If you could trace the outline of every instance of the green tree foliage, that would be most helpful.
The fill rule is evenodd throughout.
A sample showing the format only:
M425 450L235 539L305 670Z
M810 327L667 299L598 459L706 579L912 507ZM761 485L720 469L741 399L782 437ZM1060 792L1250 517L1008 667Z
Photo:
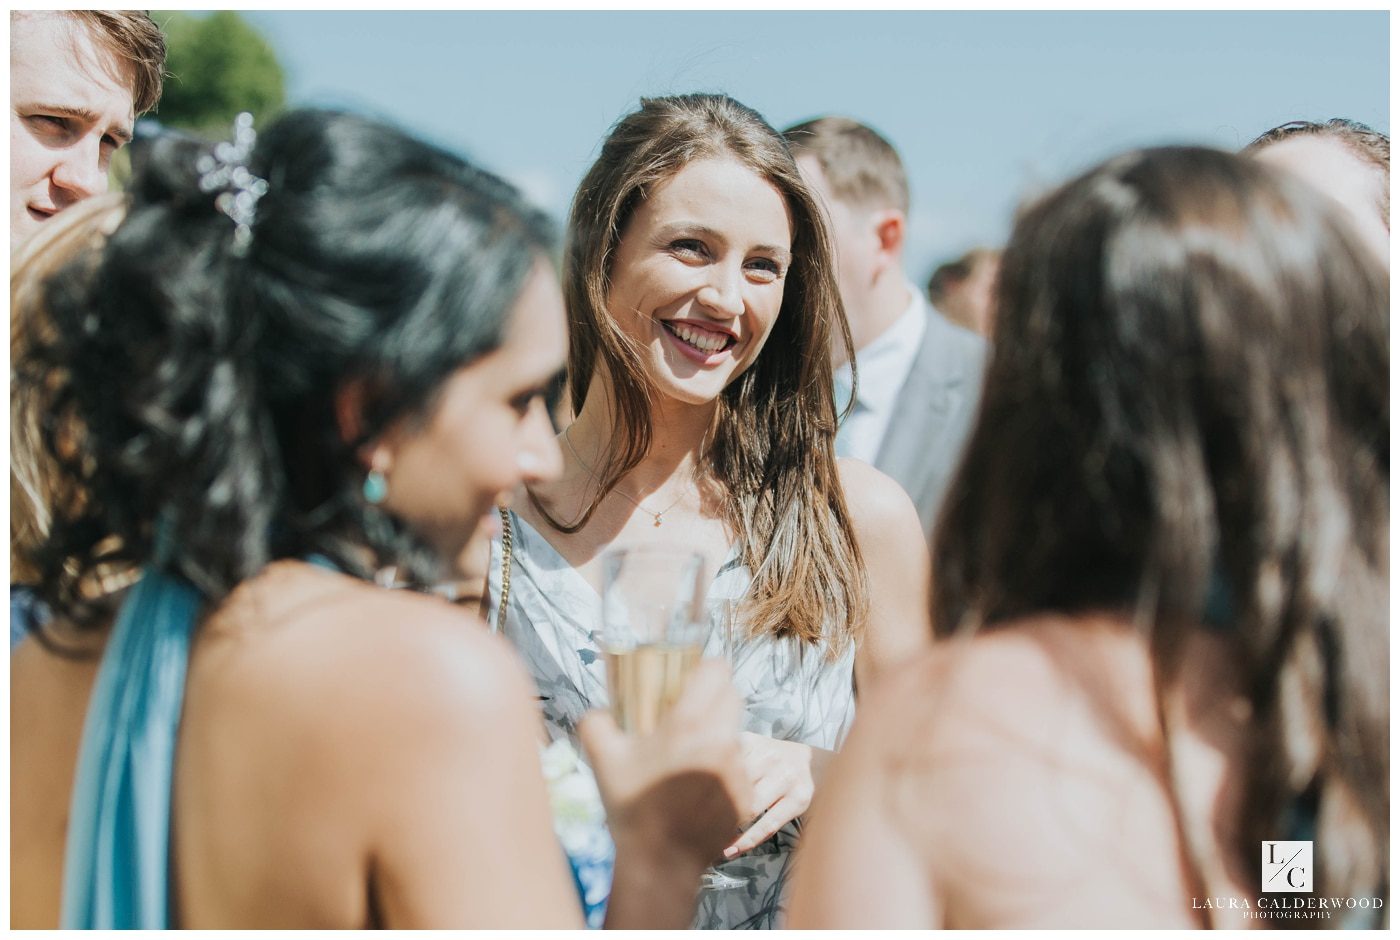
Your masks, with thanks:
M235 116L244 110L252 113L260 125L282 108L285 101L284 73L269 42L235 11L220 11L202 15L179 12L152 12L152 16L165 33L168 48L167 61L168 78L155 116L162 124L206 136L225 137Z

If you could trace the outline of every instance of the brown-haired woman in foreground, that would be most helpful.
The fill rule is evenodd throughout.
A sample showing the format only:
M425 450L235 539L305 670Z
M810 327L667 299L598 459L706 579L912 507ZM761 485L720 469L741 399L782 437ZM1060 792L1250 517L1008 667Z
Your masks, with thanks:
M1301 185L1245 157L1185 147L1132 153L1111 160L1036 203L1021 216L1002 264L994 354L981 411L935 542L934 622L944 641L874 693L821 792L797 867L792 927L1149 927L1375 925L1388 888L1388 277L1334 207ZM1311 841L1313 893L1356 900L1323 920L1282 917L1261 874L1261 843Z
M874 686L880 673L926 643L927 552L914 508L896 484L866 465L835 459L831 342L849 343L825 220L780 136L755 111L719 94L647 99L614 127L574 199L564 275L570 322L569 389L577 419L561 435L564 468L558 480L533 482L509 516L512 578L508 611L498 620L535 675L552 735L567 736L584 710L607 701L604 663L598 653L596 575L603 552L616 545L683 544L702 553L715 577L710 601L740 601L745 635L733 663L736 684L747 699L743 740L755 794L748 830L731 845L723 871L748 879L745 887L704 892L698 927L772 926L791 849L821 767L843 737L853 711L853 674L862 690ZM498 541L490 570L492 597L501 596L503 559Z

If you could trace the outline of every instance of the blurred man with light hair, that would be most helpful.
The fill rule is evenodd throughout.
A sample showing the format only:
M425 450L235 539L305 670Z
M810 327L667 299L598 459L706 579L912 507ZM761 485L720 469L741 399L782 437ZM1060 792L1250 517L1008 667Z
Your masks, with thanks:
M10 13L10 72L11 118L10 157L11 249L37 231L43 223L74 203L107 190L109 161L116 151L131 140L135 118L154 107L161 95L166 48L162 33L146 13L137 11L27 11Z
M827 206L836 250L838 282L855 344L856 396L854 406L838 434L837 453L867 461L899 482L915 503L927 536L932 533L943 492L965 442L978 399L987 344L981 337L932 312L902 268L910 199L906 174L900 157L891 144L873 129L849 118L828 116L801 123L783 132L803 176ZM852 371L850 362L836 362L837 408L844 408L850 397Z
M1384 262L1389 265L1389 137L1360 122L1344 118L1333 118L1325 122L1293 121L1268 130L1245 147L1243 151L1262 161L1281 168L1329 196L1343 208L1354 229Z

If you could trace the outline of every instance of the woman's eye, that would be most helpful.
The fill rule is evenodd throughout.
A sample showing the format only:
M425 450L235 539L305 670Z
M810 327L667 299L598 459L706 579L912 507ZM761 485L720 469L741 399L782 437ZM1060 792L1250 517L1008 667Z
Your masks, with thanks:
M516 396L510 400L509 405L516 413L522 417L527 415L533 402L541 394L537 391L530 391Z
M783 274L781 264L771 259L759 258L750 260L746 266L750 272L756 275L758 279L766 282L775 280Z
M670 246L672 251L680 255L692 257L702 257L706 255L706 248L703 242L695 239L681 239L672 242Z

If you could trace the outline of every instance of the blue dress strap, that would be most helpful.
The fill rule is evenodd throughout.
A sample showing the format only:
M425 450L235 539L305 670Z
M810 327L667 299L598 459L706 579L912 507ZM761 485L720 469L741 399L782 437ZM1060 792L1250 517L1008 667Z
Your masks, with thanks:
M331 571L341 572L340 567L327 556L319 553L313 553L305 557L305 560L308 564Z
M176 736L181 715L191 641L203 602L200 594L187 582L149 568L124 600L106 645L85 720L72 793L66 845L60 925L65 929L155 929L171 927L169 880L171 793Z

